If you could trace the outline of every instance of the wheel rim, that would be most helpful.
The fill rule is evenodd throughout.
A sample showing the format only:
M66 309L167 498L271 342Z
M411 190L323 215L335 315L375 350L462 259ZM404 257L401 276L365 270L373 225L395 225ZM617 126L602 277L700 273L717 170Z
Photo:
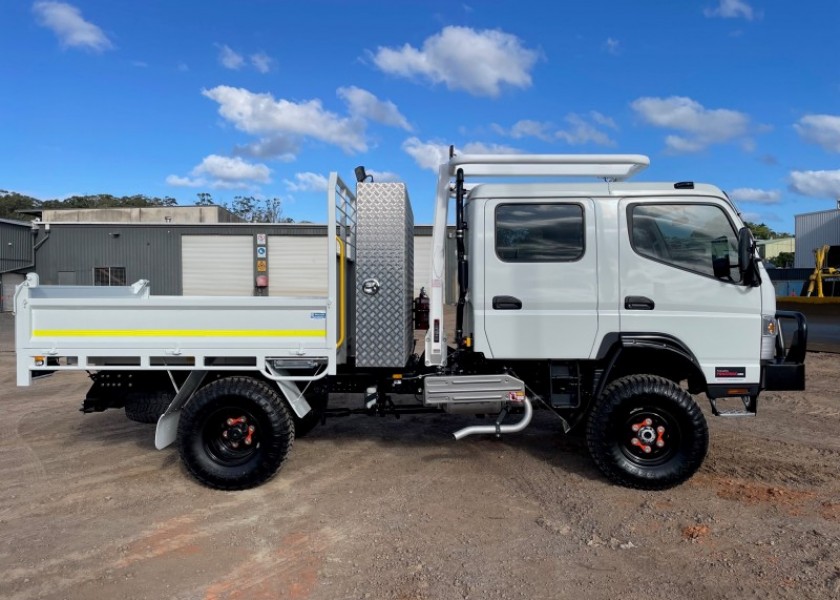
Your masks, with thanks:
M250 411L237 407L225 407L213 411L206 419L203 426L203 445L207 454L214 462L227 467L242 465L250 460L259 451L261 426L257 419Z
M663 464L672 458L679 450L682 439L681 429L678 422L670 412L659 407L644 407L629 413L619 426L619 445L623 454L630 460L641 466L654 466Z

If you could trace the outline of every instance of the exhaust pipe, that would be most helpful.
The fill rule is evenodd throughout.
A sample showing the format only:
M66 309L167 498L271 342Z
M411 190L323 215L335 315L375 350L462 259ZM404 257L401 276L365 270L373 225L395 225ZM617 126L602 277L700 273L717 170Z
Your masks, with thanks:
M516 433L525 429L530 423L533 413L531 404L527 396L524 400L525 411L522 418L518 423L507 425L502 425L497 421L495 425L472 426L461 429L455 432L454 436L457 441L467 436L475 434L496 434L497 436L503 433Z

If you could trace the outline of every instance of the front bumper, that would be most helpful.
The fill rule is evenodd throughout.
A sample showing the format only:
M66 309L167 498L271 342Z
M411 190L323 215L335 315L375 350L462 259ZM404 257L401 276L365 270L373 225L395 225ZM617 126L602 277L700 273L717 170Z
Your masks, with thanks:
M791 311L777 311L776 316L777 325L776 346L776 357L762 366L762 378L761 389L771 391L787 391L805 390L805 356L807 345L807 321L802 313ZM782 322L795 321L795 330L791 331L788 327L790 345L786 346Z

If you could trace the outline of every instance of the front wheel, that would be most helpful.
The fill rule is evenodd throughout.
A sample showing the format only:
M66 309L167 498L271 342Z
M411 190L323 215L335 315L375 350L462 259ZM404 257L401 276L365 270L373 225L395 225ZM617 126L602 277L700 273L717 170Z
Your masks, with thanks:
M659 376L645 375L634 375L621 378L611 383L596 401L588 420L586 434L589 451L598 468L612 481L628 487L652 490L665 489L680 484L692 476L702 464L708 449L708 427L702 412L688 392L672 381Z
M218 489L239 490L257 486L273 477L284 461L293 443L294 433L291 417L284 401L275 390L262 381L245 377L229 377L214 381L198 391L182 412L179 423L178 434L181 457L190 473L201 483Z

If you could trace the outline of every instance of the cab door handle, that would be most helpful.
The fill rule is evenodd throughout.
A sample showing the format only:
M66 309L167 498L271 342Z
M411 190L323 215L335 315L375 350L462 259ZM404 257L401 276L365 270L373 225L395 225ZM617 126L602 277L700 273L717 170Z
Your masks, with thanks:
M655 308L655 304L652 299L642 296L627 296L624 300L624 307L628 310L652 310Z
M494 310L520 310L522 307L522 301L515 297L502 295L504 296L495 296L492 300L492 306Z

